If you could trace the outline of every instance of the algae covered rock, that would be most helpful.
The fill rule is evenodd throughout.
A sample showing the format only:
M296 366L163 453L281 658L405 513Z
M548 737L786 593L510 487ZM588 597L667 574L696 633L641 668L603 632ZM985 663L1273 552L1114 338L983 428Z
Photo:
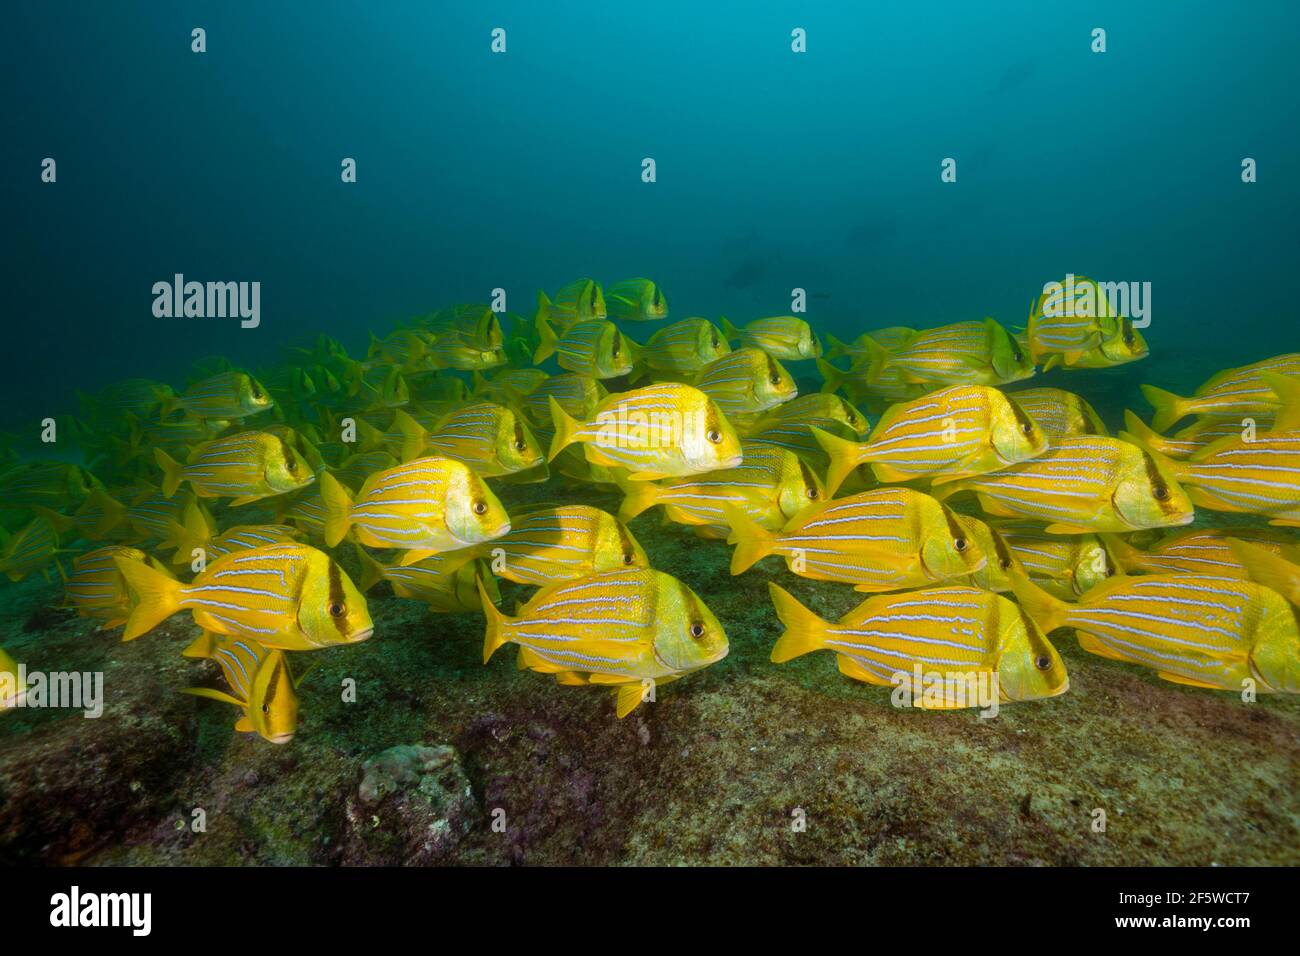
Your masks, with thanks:
M343 862L351 864L390 865L424 865L448 862L470 830L479 812L457 751L451 746L398 745L364 761L362 768L363 776L356 795L348 799Z

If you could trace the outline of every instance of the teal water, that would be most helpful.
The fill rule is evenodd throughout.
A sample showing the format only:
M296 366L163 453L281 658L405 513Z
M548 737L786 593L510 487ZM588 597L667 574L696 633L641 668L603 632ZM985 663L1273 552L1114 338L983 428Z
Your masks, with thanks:
M20 2L9 7L1 42L9 113L0 146L10 247L5 302L12 361L0 389L9 426L75 410L71 388L90 390L131 374L184 383L191 359L214 353L253 367L273 360L283 345L327 331L355 350L395 320L505 288L510 309L530 315L536 292L587 274L605 282L645 274L662 283L676 318L696 314L740 320L789 311L791 288L808 290L813 324L842 336L894 323L923 327L988 315L1015 325L1042 283L1070 272L1153 285L1151 349L1169 362L1162 384L1187 389L1223 365L1242 364L1289 348L1298 199L1295 4L1257 2L1242 10L1214 3L1005 3L987 11L970 4L721 4L473 3L85 4ZM254 330L226 321L154 318L151 285L173 277L262 282L262 324ZM358 160L358 182L340 182L342 158ZM207 53L190 52L191 28L207 30ZM1258 182L1241 182L1243 157L1258 161ZM57 160L57 183L40 182L43 158ZM940 162L957 160L957 182L940 182ZM791 52L793 28L807 30L807 53ZM507 52L493 55L490 32L506 29ZM643 158L656 159L657 182L640 181ZM1093 28L1106 29L1107 52L1091 52Z

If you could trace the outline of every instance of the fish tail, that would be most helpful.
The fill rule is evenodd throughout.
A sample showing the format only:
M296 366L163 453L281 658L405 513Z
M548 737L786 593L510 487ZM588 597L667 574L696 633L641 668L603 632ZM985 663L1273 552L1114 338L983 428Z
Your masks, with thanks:
M123 636L123 641L130 641L148 632L180 609L179 599L182 586L178 581L142 562L116 557L114 561L138 602L129 615Z
M98 504L103 514L94 531L98 538L106 537L112 530L124 522L127 518L127 508L106 492L97 488L92 492L90 497Z
M629 481L617 476L616 481L624 494L624 499L618 513L618 518L623 521L629 521L655 505L660 490L654 482L648 481Z
M1150 427L1157 432L1163 432L1187 414L1188 399L1150 385L1142 384L1139 389L1155 410Z
M497 609L485 587L482 578L476 576L476 584L486 619L486 629L484 641L483 656L484 665L488 662L495 651L509 641L509 637L506 632L505 625L509 619Z
M182 466L160 448L154 448L154 454L155 460L163 472L163 478L162 489L165 496L171 498L177 491L182 479Z
M732 324L725 316L719 316L722 331L725 339L729 342L740 338L741 333L739 329Z
M1259 377L1272 390L1281 403L1272 426L1272 431L1291 431L1300 429L1300 379L1264 370Z
M548 461L553 461L562 450L575 441L581 423L566 413L553 396L548 396L548 402L555 431L549 451Z
M833 359L848 354L847 345L830 333L825 333L825 338L829 346L825 351L825 355L826 359Z
M186 506L183 516L183 523L169 522L169 537L158 546L163 550L174 549L173 563L184 563L195 549L201 549L211 538L211 531L196 502L192 501Z
M360 566L360 574L359 589L363 594L367 592L376 584L383 579L383 566L358 543L355 548Z
M1126 430L1139 440L1145 447L1157 447L1163 444L1165 440L1163 436L1145 423L1131 410L1125 410L1124 419Z
M1276 592L1293 604L1300 604L1300 567L1281 557L1261 547L1230 537L1229 546L1252 580Z
M326 471L321 474L320 483L322 500L326 513L324 523L324 535L327 545L334 547L344 538L351 523L350 514L352 503L348 493L333 475Z
M724 518L732 532L729 541L735 545L730 566L730 573L734 576L742 573L762 558L772 553L775 547L775 537L734 506L726 506L723 510Z
M408 462L420 457L427 445L428 431L411 416L401 409L397 409L394 416L394 422L403 438L400 452L402 462Z
M868 337L865 341L868 356L865 366L865 379L868 384L873 384L877 382L881 373L891 359L890 352L873 339Z
M75 526L75 519L43 506L32 506L32 511L43 518L61 535L71 531Z
M811 426L812 435L830 457L825 483L827 495L832 498L840 486L862 459L860 447L857 443L841 438L815 426Z
M822 393L833 393L843 386L846 374L823 359L816 359L816 366L823 378L824 383L821 389Z
M1120 573L1125 575L1130 574L1137 569L1142 557L1142 552L1117 535L1110 533L1099 533L1098 536Z
M770 659L773 663L782 663L819 649L823 646L826 622L786 591L774 583L769 581L768 589L777 615L786 629L778 639L771 652Z
M1008 579L1023 611L1036 623L1045 635L1065 624L1069 610L1068 605L1033 583L1021 567L1014 565L1008 572Z
M557 337L546 317L546 311L540 307L535 322L535 327L539 340L539 344L533 355L533 363L537 366L553 355L558 341Z
M201 635L182 651L182 656L189 658L211 659L215 651L215 637L211 632L204 630Z

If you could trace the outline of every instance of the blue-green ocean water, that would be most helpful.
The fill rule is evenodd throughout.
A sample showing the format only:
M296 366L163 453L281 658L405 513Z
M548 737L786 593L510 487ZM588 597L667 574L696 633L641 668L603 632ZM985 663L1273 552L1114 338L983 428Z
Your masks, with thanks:
M1300 10L1294 3L816 3L114 3L20 2L8 5L2 34L7 114L0 149L5 174L7 371L0 383L0 406L10 422L76 410L71 393L137 374L183 383L191 358L217 353L253 367L276 359L284 345L327 331L355 349L400 318L507 289L509 309L531 315L536 293L587 274L603 281L649 275L665 288L675 317L724 314L735 321L790 311L790 289L807 289L814 326L844 336L893 323L923 327L989 315L1014 326L1044 282L1074 271L1106 280L1152 282L1150 342L1167 388L1190 388L1214 370L1294 348L1298 200L1296 39ZM260 281L263 319L254 331L220 320L154 318L150 286L179 272L191 279ZM358 182L341 183L342 158L357 159ZM190 52L192 28L206 29L207 53ZM57 183L40 182L43 158L57 160ZM957 160L957 182L940 182L940 162ZM1244 157L1257 160L1258 182L1241 182ZM506 30L506 53L491 53L491 30ZM806 30L807 53L791 52L792 29ZM641 182L643 158L656 160L657 182ZM1096 27L1106 30L1106 52L1091 51Z

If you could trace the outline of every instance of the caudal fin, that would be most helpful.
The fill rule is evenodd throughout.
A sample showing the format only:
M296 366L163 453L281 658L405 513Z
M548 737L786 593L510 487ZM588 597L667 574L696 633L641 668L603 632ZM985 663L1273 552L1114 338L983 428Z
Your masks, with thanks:
M841 438L815 426L811 426L812 433L818 443L826 452L830 458L826 478L826 492L828 497L833 497L843 482L862 461L861 452L862 446L855 442Z
M496 650L510 641L505 629L507 617L497 609L485 587L481 577L476 577L475 581L486 619L486 628L483 652L483 660L486 665Z
M535 322L535 327L539 340L539 344L533 355L533 364L539 365L554 354L558 339L543 310L540 307Z
M553 396L548 396L548 402L555 431L548 454L548 461L553 461L562 450L575 441L581 424L566 412L559 404Z
M773 552L776 542L775 537L734 506L725 506L723 510L724 519L732 531L729 541L735 545L730 566L730 572L733 576L741 574L757 561Z
M130 641L146 633L179 610L179 602L182 585L178 581L143 562L116 556L115 563L127 582L128 589L137 596L137 603L128 617L122 641Z
M163 472L162 491L167 498L171 498L176 493L182 480L182 466L168 455L160 448L155 448L154 453L155 460Z
M741 335L741 331L735 326L724 316L719 317L724 338L729 342L739 339Z
M1132 435L1139 440L1142 445L1161 451L1165 446L1166 438L1146 424L1131 410L1125 410L1124 415L1125 429Z
M782 663L822 648L827 622L803 605L789 593L774 583L769 582L768 589L778 617L786 629L778 639L771 652L770 659L773 663Z
M1142 384L1139 389L1155 410L1150 427L1157 432L1164 432L1187 414L1188 399L1150 385Z
M1248 543L1238 539L1229 539L1229 546L1252 580L1277 592L1293 604L1300 604L1300 566L1293 563L1257 545Z
M402 436L402 443L400 453L402 462L408 462L420 457L427 446L428 431L411 416L401 409L397 409L394 415L393 424L397 426L399 432Z
M1128 575L1140 570L1143 556L1143 552L1127 542L1117 535L1109 533L1100 533L1098 536L1120 574Z
M815 360L816 366L824 381L820 392L827 393L833 393L843 386L846 374L825 360L820 358Z
M359 562L361 574L359 584L359 590L364 594L383 579L383 566L358 543L355 548Z
M656 504L660 489L654 482L646 481L628 481L616 472L616 482L624 494L624 499L618 513L618 518L623 521L629 521Z
M335 547L345 536L351 523L350 513L352 506L352 501L347 491L332 474L326 471L321 473L320 482L322 501L325 509L324 530L325 541L329 547Z
M1292 431L1300 429L1300 379L1266 371L1261 373L1261 380L1274 391L1281 404L1271 428L1275 431Z
M1020 566L1013 566L1007 573L1009 581L1022 609L1037 624L1044 634L1065 625L1069 610L1069 606L1033 583Z

